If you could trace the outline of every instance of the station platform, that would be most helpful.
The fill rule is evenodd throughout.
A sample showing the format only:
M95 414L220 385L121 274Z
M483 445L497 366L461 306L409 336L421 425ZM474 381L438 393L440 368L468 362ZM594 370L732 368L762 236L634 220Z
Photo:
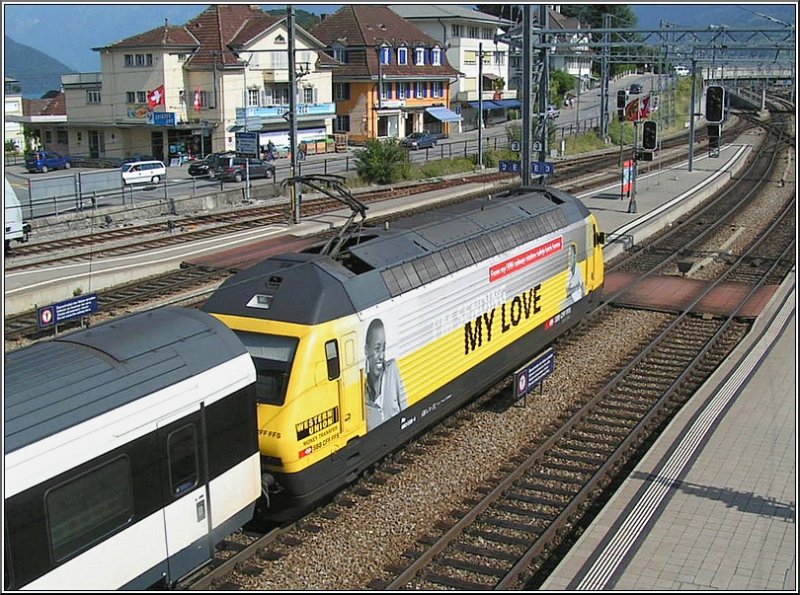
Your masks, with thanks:
M682 410L540 589L563 591L594 590L642 591L647 590L783 590L796 592L797 565L796 502L796 374L797 367L795 270L756 320L751 333Z

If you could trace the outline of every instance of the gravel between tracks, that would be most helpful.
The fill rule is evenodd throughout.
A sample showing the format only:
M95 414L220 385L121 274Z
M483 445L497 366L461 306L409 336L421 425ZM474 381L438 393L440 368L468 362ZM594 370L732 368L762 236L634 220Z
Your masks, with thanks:
M598 378L616 369L637 349L630 341L631 329L638 329L634 336L644 337L663 325L668 316L660 313L619 311L613 313L607 322L582 341L557 350L556 371L546 382L543 395L528 398L526 408L512 407L501 410L487 408L479 411L470 423L453 432L445 445L428 447L397 475L390 476L385 484L372 486L372 495L352 497L358 503L352 508L336 507L341 516L332 520L323 517L318 510L305 521L323 528L317 533L302 532L295 535L302 542L298 546L282 546L285 556L276 562L270 562L262 574L255 576L236 575L236 581L246 589L291 590L366 590L370 580L382 577L385 566L400 559L403 551L411 546L477 486L491 479L496 469L536 437L549 432L548 428Z

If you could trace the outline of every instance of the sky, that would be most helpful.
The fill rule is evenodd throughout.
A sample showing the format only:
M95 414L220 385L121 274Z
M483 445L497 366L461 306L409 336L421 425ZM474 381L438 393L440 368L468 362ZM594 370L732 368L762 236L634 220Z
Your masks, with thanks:
M173 25L182 25L202 12L210 4L145 2L135 3L65 3L3 2L3 25L5 34L19 43L34 47L80 72L97 72L100 67L99 54L90 48L107 46L125 38L163 25L165 18ZM709 5L683 2L668 3L664 2L632 7L639 16L640 26L657 27L659 18L673 18L686 12L677 8L696 10L707 20L712 17L708 9ZM764 18L753 17L754 11L765 13L770 11L769 4L739 4L727 2L715 2L717 12L726 11L729 18L754 18L759 27L775 27L775 24ZM294 7L319 14L335 12L342 4L320 3L300 4ZM263 9L277 8L285 9L286 4L258 3ZM685 24L701 27L704 23L684 17ZM787 6L793 3L782 2L784 19ZM450 2L444 2L472 6L458 1Z

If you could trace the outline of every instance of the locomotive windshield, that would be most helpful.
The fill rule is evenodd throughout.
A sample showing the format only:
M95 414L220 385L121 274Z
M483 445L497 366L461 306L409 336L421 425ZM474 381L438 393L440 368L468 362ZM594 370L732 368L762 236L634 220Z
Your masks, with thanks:
M236 331L237 335L246 347L254 362L257 371L256 388L256 397L258 402L263 404L280 405L284 403L290 373L299 340L295 338Z

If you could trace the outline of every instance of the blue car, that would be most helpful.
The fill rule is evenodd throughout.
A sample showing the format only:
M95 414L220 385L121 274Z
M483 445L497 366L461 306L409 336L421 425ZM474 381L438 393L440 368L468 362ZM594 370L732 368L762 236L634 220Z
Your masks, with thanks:
M404 138L401 143L404 147L411 149L415 149L432 148L436 142L436 136L426 132L415 132Z
M45 173L51 170L60 169L69 169L71 166L71 157L55 152L49 151L34 151L26 154L25 159L25 166L28 172L33 173L40 172Z

